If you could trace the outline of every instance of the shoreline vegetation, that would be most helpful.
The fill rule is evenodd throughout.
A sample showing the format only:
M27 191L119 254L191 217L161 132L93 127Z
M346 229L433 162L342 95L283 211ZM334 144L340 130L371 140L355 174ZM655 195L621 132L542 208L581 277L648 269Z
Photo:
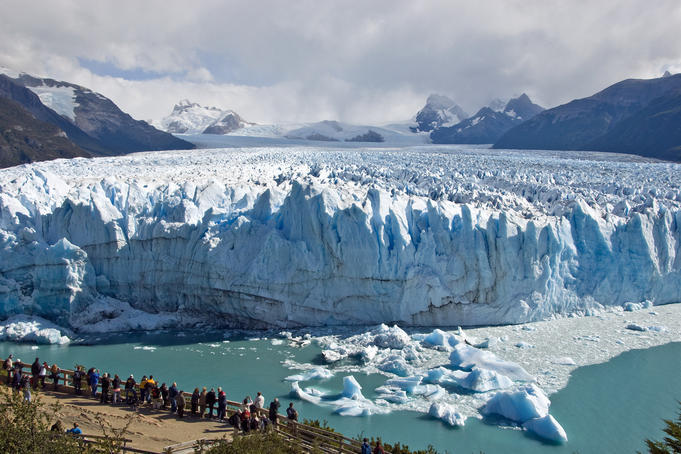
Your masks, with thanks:
M117 452L162 453L207 452L221 454L262 452L267 454L308 452L329 453L353 453L361 451L360 435L355 439L344 436L328 426L326 422L305 420L299 422L277 415L277 424L265 424L269 429L241 434L238 425L234 427L225 419L201 418L188 412L181 418L163 408L155 409L149 404L131 405L123 401L115 405L111 403L112 387L106 390L109 399L101 399L102 382L96 384L96 396L92 398L87 375L82 373L80 386L74 386L74 371L58 368L49 375L34 375L30 365L22 362L19 370L24 386L13 386L11 376L16 364L9 371L3 368L0 397L4 426L0 441L1 452ZM434 448L412 451L406 445L397 444L383 444L386 454L437 454ZM70 428L75 422L83 428L83 436L65 437L62 428ZM226 416L234 416L243 407L242 403L227 400ZM255 411L264 420L270 415L263 407ZM186 403L191 402L191 393L182 393ZM49 430L59 420L59 431ZM371 437L372 450L379 439ZM140 387L137 383L134 390L140 395Z

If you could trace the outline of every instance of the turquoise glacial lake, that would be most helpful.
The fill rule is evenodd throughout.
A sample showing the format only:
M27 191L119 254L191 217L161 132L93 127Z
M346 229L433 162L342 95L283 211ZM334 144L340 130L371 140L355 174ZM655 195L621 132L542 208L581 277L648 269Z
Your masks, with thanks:
M580 368L573 372L567 387L552 395L551 413L566 430L570 441L563 445L548 444L520 430L500 427L490 422L469 418L463 428L451 428L424 414L406 411L366 417L343 417L333 414L331 409L290 398L290 383L282 379L297 372L286 368L280 363L288 358L300 363L318 363L320 350L313 345L302 349L272 344L270 340L252 340L231 337L227 343L221 333L165 333L156 334L116 334L99 337L93 345L50 346L0 343L0 355L3 359L10 353L28 363L36 357L71 369L77 363L123 376L132 373L137 377L152 374L162 382L177 382L181 390L190 391L196 386L223 387L232 401L262 391L268 402L276 395L285 406L292 400L303 418L320 419L349 436L379 436L388 441L399 441L413 448L423 448L430 444L443 453L582 453L632 453L645 450L644 439L662 439L663 418L674 418L680 413L677 401L681 400L681 343L672 343L648 349L628 351L603 364ZM367 398L375 398L374 388L383 384L386 377L354 374ZM342 373L315 386L337 392L342 389Z

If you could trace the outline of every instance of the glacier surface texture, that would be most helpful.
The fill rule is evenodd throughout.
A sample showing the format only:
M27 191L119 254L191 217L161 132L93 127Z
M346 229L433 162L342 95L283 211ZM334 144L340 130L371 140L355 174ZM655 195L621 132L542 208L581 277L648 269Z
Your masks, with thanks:
M681 165L651 162L613 155L560 152L508 152L456 146L425 146L389 149L290 147L143 153L115 158L58 160L0 170L0 318L27 313L79 330L152 329L155 321L164 326L205 325L249 328L371 324L394 321L402 325L448 326L517 323L549 318L558 314L587 314L604 306L679 303L681 296Z

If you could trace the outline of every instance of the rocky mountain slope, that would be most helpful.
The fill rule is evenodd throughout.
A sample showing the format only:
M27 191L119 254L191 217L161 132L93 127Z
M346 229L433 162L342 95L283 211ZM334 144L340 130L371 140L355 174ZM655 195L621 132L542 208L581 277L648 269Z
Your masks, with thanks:
M48 160L60 158L89 157L91 154L77 146L69 139L64 131L57 126L37 119L19 104L7 98L0 96L0 167L9 167L14 165L42 160Z
M84 87L51 79L39 79L24 73L11 77L5 74L0 74L0 96L17 103L37 120L51 124L62 130L75 145L93 156L119 155L132 152L174 149L192 149L194 145L158 130L144 121L136 121L129 115L123 112L109 99ZM35 154L33 159L39 159L41 155Z
M630 152L652 157L679 159L672 150L681 145L675 138L678 134L673 118L667 115L656 116L665 112L673 113L678 107L678 96L681 92L681 74L652 79L630 79L619 82L590 97L575 100L563 105L544 111L533 118L511 129L494 144L495 148L546 149L559 150L592 150ZM630 145L623 139L622 134L636 136L636 143ZM662 128L656 119L665 119L666 127Z

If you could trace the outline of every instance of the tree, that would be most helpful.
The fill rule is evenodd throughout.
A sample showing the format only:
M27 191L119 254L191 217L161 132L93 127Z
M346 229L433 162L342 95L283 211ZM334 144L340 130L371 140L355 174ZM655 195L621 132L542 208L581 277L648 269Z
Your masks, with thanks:
M664 437L663 441L653 441L647 438L646 442L650 454L677 454L681 453L681 411L676 421L672 420L664 420L666 426L663 430L668 436Z

